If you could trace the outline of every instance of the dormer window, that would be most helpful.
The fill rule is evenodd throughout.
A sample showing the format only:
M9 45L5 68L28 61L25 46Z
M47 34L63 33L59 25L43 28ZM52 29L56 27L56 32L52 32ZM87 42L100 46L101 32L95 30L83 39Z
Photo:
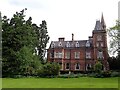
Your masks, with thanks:
M90 42L88 40L86 43L86 47L90 47Z
M54 42L51 44L51 48L54 48L55 47L55 43Z
M77 41L75 46L78 47L79 47L79 43Z
M62 45L62 43L60 41L59 44L60 48Z
M67 41L66 47L70 47L70 43L68 42Z

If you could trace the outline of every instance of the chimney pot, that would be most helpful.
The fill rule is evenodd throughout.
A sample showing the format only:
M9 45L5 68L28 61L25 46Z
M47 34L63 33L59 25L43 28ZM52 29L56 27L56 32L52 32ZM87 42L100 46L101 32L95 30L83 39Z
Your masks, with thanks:
M72 32L72 41L74 41L74 34Z

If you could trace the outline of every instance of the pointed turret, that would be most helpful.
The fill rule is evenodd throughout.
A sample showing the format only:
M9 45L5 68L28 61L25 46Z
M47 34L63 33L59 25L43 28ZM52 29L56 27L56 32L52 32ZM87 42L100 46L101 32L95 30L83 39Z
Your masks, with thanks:
M104 19L103 14L102 12L101 20L101 24L103 28L103 30L106 30L106 25Z
M96 23L94 30L103 30L103 28L100 22L100 20L97 20Z

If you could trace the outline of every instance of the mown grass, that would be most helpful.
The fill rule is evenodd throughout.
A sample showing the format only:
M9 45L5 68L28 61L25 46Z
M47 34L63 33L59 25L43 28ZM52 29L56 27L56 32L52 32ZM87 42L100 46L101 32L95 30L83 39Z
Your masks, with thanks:
M117 77L107 78L99 78L85 77L81 77L79 78L20 78L16 79L10 78L3 78L2 81L2 88L118 88L118 79Z

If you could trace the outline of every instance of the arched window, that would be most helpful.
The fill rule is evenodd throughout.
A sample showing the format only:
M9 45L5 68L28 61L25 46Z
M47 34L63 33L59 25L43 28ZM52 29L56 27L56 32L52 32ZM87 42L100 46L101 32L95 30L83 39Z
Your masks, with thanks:
M86 70L90 70L91 68L91 64L87 64L86 66Z
M79 46L78 40L75 45L76 47L80 47Z
M81 64L77 63L75 65L75 70L80 70L80 65Z
M66 70L69 70L70 68L70 63L66 63Z

